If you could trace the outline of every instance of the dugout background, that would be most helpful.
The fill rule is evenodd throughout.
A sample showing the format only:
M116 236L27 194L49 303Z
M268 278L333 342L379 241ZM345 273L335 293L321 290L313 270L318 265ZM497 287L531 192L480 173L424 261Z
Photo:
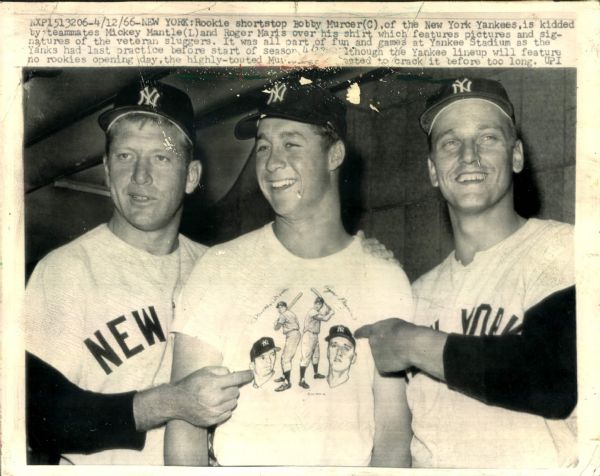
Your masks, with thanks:
M46 253L110 218L112 207L102 183L103 134L95 121L99 113L109 107L115 92L139 75L153 76L187 91L193 98L196 116L197 154L204 164L204 185L186 201L181 232L202 243L214 245L261 226L273 217L255 181L252 141L238 142L233 136L233 126L239 117L251 112L267 80L298 74L323 83L343 99L351 82L360 84L360 104L348 106L348 154L341 181L345 225L351 232L361 228L393 250L412 281L441 261L453 247L448 215L441 196L429 183L426 164L427 141L417 122L428 95L436 89L441 79L462 76L480 76L502 81L514 104L517 125L526 150L526 169L517 176L515 195L519 212L525 216L535 216L575 223L576 69L422 69L330 69L326 70L216 69L140 70L136 68L25 70L24 75L24 116L25 228L27 275Z

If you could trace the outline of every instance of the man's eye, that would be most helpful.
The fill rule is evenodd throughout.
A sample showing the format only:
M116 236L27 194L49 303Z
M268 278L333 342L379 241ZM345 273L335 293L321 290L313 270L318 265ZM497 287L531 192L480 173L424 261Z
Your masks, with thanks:
M116 154L116 158L120 160L128 160L132 158L132 154L125 152L121 152L123 153L118 153Z
M288 148L299 147L299 144L288 142L286 143L285 144L285 148Z
M268 146L265 144L258 144L256 150L258 152L263 152L267 150L268 150Z
M171 159L167 156L163 155L156 155L155 157L157 161L162 162L167 162Z
M458 140L454 139L447 139L449 140L445 140L442 144L442 147L445 149L454 149L458 147L459 147L460 143Z
M496 143L499 139L497 135L493 134L487 134L482 136L480 140L482 144L487 144L487 145Z

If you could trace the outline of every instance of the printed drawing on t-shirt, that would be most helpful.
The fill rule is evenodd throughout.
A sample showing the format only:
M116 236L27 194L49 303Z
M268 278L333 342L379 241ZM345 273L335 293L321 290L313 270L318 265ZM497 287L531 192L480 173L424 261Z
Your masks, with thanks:
M276 342L282 338L262 337L254 343L250 352L251 362L250 367L254 373L254 388L262 388L269 380L278 385L272 389L276 392L283 392L295 388L294 392L309 390L309 396L314 392L321 393L323 383L332 388L342 385L349 380L351 367L357 361L356 344L351 329L339 322L343 319L355 320L347 300L339 295L329 286L325 286L323 293L313 287L309 292L298 291L294 293L289 289L284 289L273 297L270 303L263 307L260 313L254 315L253 322L261 328L260 335L271 327L276 331L281 331L284 341ZM329 329L329 334L324 340L327 344L326 353L327 363L321 362L320 343L321 325L326 322L333 324ZM279 359L281 371L278 378L272 379L280 370L275 368ZM304 316L303 328L301 327L298 315ZM275 307L275 320L271 321L268 316L272 314ZM283 350L277 360L277 352L282 349L276 345L282 346Z
M290 378L292 366L292 361L296 353L297 348L300 341L300 328L298 318L292 310L292 308L304 294L300 292L294 298L289 305L284 301L278 301L277 306L278 316L275 322L274 328L276 331L281 329L285 337L285 342L281 356L281 360L282 376L274 381L282 384L275 390L280 392L291 388Z
M250 367L253 372L254 377L253 384L253 388L260 388L272 378L275 372L274 370L276 358L276 352L280 350L280 348L275 346L274 340L270 337L262 337L253 344L250 353Z
M357 356L355 348L356 344L355 340L350 329L343 325L335 325L330 328L329 335L324 339L328 342L327 353L327 357L329 365L329 369L327 379L328 384L332 388L336 387L346 382L350 377L350 368L356 362Z
M318 371L320 357L319 338L321 323L328 321L334 316L335 312L325 301L321 294L315 288L311 288L311 292L315 295L313 306L306 315L301 343L300 380L299 385L305 389L311 388L306 381L305 376L307 367L312 364L314 372L314 379L323 379L326 377Z

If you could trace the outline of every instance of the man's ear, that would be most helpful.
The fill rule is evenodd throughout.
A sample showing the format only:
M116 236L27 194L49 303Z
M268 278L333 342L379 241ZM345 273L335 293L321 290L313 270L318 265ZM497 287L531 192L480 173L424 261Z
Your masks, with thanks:
M331 146L328 152L329 171L333 171L338 169L342 164L345 158L346 151L344 143L340 139L336 143Z
M188 194L192 193L198 185L200 181L202 170L202 166L199 160L192 160L187 167L187 173L185 191Z
M434 162L428 157L427 161L430 181L433 187L438 187L439 183L437 173Z
M514 173L519 173L523 170L524 166L524 155L522 142L518 138L513 146L512 157L512 168Z
M351 362L351 364L354 364L356 362L357 358L357 354L355 351L352 359Z
M105 153L103 156L103 163L104 173L105 175L104 180L106 185L110 190L110 181L109 172L108 159Z

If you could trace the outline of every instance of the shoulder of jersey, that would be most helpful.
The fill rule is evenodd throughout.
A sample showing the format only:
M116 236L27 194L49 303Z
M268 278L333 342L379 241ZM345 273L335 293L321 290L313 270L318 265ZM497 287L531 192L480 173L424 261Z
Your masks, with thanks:
M413 290L420 289L428 283L436 282L438 278L444 271L448 269L449 264L450 260L454 259L453 255L454 251L451 251L449 255L440 263L436 265L431 269L422 274L416 279L412 282L412 286Z
M532 258L541 253L545 254L550 250L563 248L566 246L573 246L574 233L574 229L573 225L553 220L530 219L533 225L529 235L522 246L529 246L531 250L531 256Z
M568 223L551 220L540 220L546 225L548 229L551 233L555 233L559 236L566 236L564 237L572 236L574 232L574 226Z
M102 228L104 225L100 225L88 231L71 241L51 251L39 261L58 263L62 263L63 260L68 259L72 260L78 258L83 260L86 253L86 249L90 241L94 240L95 236L104 232Z

